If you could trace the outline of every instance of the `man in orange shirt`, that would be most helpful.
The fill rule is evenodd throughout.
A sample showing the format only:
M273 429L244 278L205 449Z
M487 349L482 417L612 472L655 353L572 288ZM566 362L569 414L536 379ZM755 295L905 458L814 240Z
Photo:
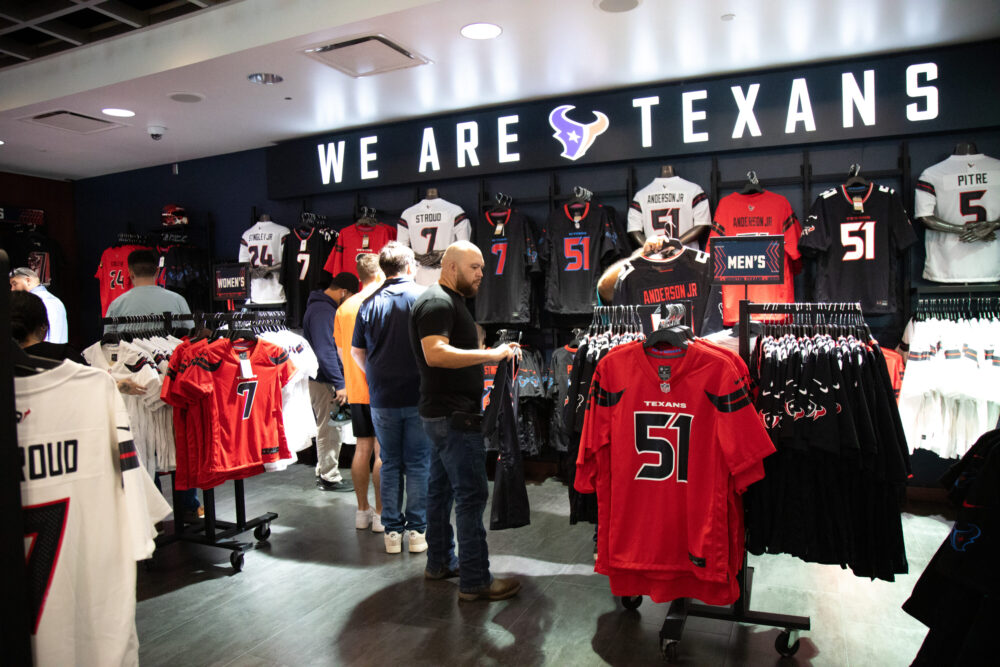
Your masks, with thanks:
M356 266L362 289L358 293L345 300L337 310L334 326L334 337L343 363L347 395L352 417L352 428L357 441L351 468L351 474L357 499L356 528L363 530L370 525L373 532L384 532L380 517L381 509L379 444L376 438L371 413L367 380L364 372L352 358L350 351L355 323L361 304L385 279L379 267L377 254L359 254L356 259ZM369 464L374 451L374 467L371 472L375 493L375 511L369 505L367 491L370 477Z

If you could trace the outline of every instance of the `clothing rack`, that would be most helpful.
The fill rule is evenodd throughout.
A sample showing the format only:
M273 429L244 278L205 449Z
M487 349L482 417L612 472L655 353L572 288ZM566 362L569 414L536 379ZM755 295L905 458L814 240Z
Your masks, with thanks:
M191 524L185 524L182 513L178 510L180 503L175 482L175 472L170 472L174 517L173 532L158 535L155 541L157 548L180 541L227 549L231 551L230 562L235 572L240 572L244 564L244 554L254 547L254 543L237 541L231 538L251 530L258 542L267 542L270 536L270 522L279 515L271 511L250 519L246 519L244 479L233 480L236 522L220 520L216 515L214 489L202 489L205 517ZM102 324L146 324L157 325L165 329L171 329L175 320L192 320L202 324L210 318L217 318L229 322L262 319L263 313L225 313L211 314L199 313L197 320L195 315L165 312L158 315L127 316L102 318ZM278 311L284 322L284 311Z

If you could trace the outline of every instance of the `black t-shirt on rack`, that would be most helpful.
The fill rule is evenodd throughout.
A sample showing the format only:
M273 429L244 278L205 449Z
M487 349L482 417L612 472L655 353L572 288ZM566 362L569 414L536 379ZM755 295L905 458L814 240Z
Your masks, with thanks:
M529 323L532 319L531 288L531 275L540 272L537 244L534 231L528 219L516 210L485 212L475 231L475 240L484 257L483 279L475 300L476 320L482 324L512 324Z
M592 312L596 294L596 281L602 271L620 256L619 239L612 219L601 205L588 202L581 204L567 204L555 210L549 217L544 231L541 250L547 266L545 309L552 313L563 314L588 314Z
M281 282L284 288L287 304L288 325L297 329L301 324L309 295L314 290L328 287L331 276L323 267L334 246L337 238L337 232L328 228L300 227L292 230L284 240L281 262Z
M823 192L814 202L803 228L798 248L806 256L817 257L816 300L820 302L860 302L864 313L891 313L897 310L897 269L900 253L916 241L916 236L899 196L892 188L869 183L866 189L849 190L843 185Z
M448 416L455 412L481 413L484 378L482 365L477 364L463 368L453 369L428 366L422 350L421 339L432 334L446 337L450 345L460 349L478 349L478 334L475 323L462 295L439 284L430 285L417 299L412 308L410 323L411 342L420 374L420 391L419 412L422 417L439 417Z

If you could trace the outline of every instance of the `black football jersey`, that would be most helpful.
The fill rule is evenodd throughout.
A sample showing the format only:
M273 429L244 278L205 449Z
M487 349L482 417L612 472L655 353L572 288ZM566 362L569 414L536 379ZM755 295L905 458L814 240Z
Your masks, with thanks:
M687 307L689 315L688 321L696 335L705 335L722 329L722 314L721 291L718 286L712 286L712 270L709 254L686 247L680 253L666 259L639 257L631 259L622 270L616 282L613 300L614 305L654 306L679 302ZM640 308L643 330L647 334L656 328L652 319L655 309Z
M505 211L486 211L475 230L475 240L484 257L483 279L475 301L476 321L482 324L521 324L531 322L533 310L531 276L541 272L535 231L529 220L518 211L509 209Z
M620 256L620 241L612 218L600 204L588 203L574 205L566 204L554 211L549 217L542 235L541 251L546 268L546 288L545 309L556 314L588 314L592 312L596 297L596 282L603 270Z
M798 248L805 256L817 257L816 300L820 302L860 302L864 313L890 313L896 310L900 253L916 241L916 236L899 196L892 188L869 183L866 189L851 192L844 185L822 192L813 205L803 228Z
M281 282L284 288L287 304L288 325L293 328L300 328L310 291L317 289L326 289L332 276L324 268L324 263L332 251L337 238L337 231L323 227L301 227L292 230L284 240L281 267Z
M564 407L567 403L570 390L573 361L577 348L565 346L555 350L552 355L550 363L550 374L552 381L549 390L549 396L555 403L552 413L550 430L551 442L556 451L565 452L569 447L569 436L564 418Z

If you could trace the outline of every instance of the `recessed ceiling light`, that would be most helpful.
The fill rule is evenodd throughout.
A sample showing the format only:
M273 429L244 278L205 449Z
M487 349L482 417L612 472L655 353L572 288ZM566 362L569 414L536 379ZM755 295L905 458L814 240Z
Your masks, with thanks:
M4 145L6 143L2 140L0 140L0 145Z
M723 21L730 21L734 20L736 14L732 13L722 14L721 19Z
M197 103L204 100L205 96L199 93L187 92L176 92L171 94L167 97L172 100L181 103Z
M280 83L284 80L282 76L272 73L254 73L247 76L248 80L254 83L265 85L271 85Z
M460 31L463 36L470 39L480 40L495 39L502 33L502 28L498 25L490 23L481 22L466 25Z
M641 0L594 0L594 5L596 8L609 13L621 13L633 10L641 4Z
M135 112L127 109L119 108L105 108L101 110L103 114L114 117L129 118L135 116Z

